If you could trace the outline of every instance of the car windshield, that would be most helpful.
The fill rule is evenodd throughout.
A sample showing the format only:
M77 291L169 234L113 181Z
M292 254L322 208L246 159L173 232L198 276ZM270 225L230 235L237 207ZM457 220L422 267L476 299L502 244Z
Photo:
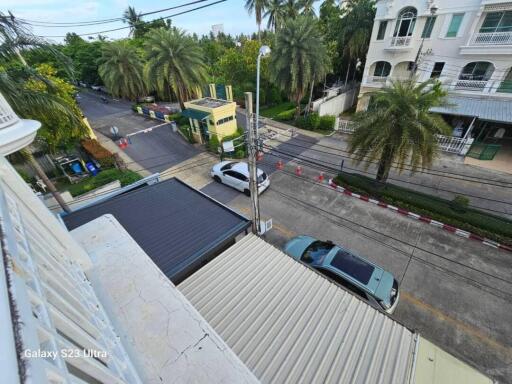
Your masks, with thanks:
M257 180L258 182L259 183L260 183L264 182L267 178L266 172L265 174L263 171L263 173L259 175Z
M235 163L233 162L229 162L231 163L228 163L223 166L222 166L221 170L223 171L231 169Z
M375 269L375 267L358 257L342 249L340 249L336 254L332 260L331 265L357 280L362 283L366 285L369 281Z
M307 263L311 263L315 262L318 263L331 251L335 244L320 241L316 241L309 245L306 249L301 257L301 260Z

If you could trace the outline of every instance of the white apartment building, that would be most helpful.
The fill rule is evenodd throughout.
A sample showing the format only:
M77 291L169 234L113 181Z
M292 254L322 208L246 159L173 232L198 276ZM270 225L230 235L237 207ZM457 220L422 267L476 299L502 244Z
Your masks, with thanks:
M486 0L460 0L444 1L422 0L379 0L359 98L358 109L366 109L369 99L367 94L394 80L409 79L416 60L417 64L416 77L418 82L433 78L439 79L449 92L450 107L436 108L434 112L441 113L453 128L453 138L439 138L442 150L466 155L479 165L492 163L495 168L512 171L512 78L512 1Z

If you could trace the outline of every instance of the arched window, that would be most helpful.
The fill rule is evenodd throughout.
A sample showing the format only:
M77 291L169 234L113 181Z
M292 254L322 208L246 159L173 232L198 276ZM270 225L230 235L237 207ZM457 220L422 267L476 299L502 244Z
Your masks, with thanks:
M399 13L394 32L394 37L408 37L412 36L416 22L417 14L417 10L413 7L406 7Z
M375 67L373 76L376 77L388 77L391 71L391 65L389 62L383 61L379 61L375 63Z
M494 67L492 63L486 62L471 62L466 65L463 69L459 77L460 80L488 81L492 75L494 71Z

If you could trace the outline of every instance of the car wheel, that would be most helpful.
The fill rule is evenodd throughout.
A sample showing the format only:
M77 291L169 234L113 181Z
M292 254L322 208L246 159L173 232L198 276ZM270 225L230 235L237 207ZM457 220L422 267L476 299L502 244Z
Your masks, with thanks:
M250 197L251 193L250 195L250 190L246 189L244 189L244 194L249 197Z
M221 183L221 180L219 176L215 175L213 178L215 182Z

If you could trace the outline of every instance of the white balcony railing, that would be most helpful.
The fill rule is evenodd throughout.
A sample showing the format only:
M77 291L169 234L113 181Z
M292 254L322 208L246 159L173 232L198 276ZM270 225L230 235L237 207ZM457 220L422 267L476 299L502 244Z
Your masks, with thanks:
M459 79L454 82L453 90L457 90L478 91L482 91L486 88L488 81L484 80L471 80Z
M390 42L391 47L406 47L410 46L411 42L411 36L398 36L396 37L392 37L391 44Z
M368 78L370 83L378 83L383 84L387 82L388 77L386 76L369 76L369 78Z
M471 45L512 45L512 31L510 32L494 32L478 33L474 34L471 40Z

